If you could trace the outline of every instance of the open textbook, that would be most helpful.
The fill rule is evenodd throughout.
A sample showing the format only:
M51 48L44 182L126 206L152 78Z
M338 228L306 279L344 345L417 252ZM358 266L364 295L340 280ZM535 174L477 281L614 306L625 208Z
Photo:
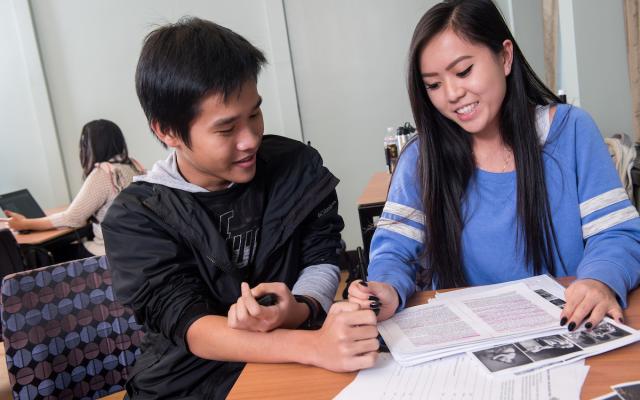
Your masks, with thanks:
M550 335L564 331L558 324L561 310L522 283L518 283L500 288L434 301L427 304L408 308L378 325L379 330L396 361L404 366L412 365L476 349L491 347L496 344L509 343L515 338L540 336L541 332Z
M590 332L582 328L572 332L559 325L561 309L564 305L564 288L548 276L542 275L515 282L481 287L476 287L438 294L428 304L407 308L390 319L379 324L379 330L396 361L403 366L409 366L450 356L466 353L487 372L494 374L519 373L577 360L614 349L640 340L640 333L634 329L607 318Z

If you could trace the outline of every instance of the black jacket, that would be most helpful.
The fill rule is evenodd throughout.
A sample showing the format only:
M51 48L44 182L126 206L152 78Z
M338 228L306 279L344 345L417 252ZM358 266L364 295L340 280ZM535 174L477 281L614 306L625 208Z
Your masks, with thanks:
M248 185L263 180L265 203L260 235L253 268L235 269L230 262L224 240L212 222L206 211L190 193L151 183L134 183L120 193L108 211L102 226L115 294L118 300L132 308L139 323L144 324L147 333L141 346L143 352L137 360L127 384L127 392L134 398L224 398L237 378L244 364L201 359L190 353L184 336L191 323L207 314L226 316L229 308L240 296L240 284L244 279L252 286L262 282L284 282L291 288L305 266L326 263L337 265L337 252L340 246L340 232L345 224L337 213L336 178L323 166L321 157L314 149L296 141L277 136L265 136L258 153L256 175Z

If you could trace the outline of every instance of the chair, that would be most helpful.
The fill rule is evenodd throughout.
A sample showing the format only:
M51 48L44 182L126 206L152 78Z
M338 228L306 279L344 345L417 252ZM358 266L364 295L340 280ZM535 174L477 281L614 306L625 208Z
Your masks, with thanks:
M7 275L24 270L24 265L19 246L12 232L8 229L0 229L0 279Z
M143 335L142 326L135 321L132 311L115 301L106 257L93 257L85 259L12 274L4 278L1 289L3 334L8 372L14 399L90 399L100 397L123 390L129 369L139 354L139 345Z

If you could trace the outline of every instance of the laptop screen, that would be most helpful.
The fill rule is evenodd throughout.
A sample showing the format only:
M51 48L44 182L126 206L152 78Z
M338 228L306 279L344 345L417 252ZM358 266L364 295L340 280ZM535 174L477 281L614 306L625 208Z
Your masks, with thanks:
M0 207L3 211L6 210L17 212L29 218L38 218L43 217L46 215L27 189L23 189L17 191L1 195L0 196Z

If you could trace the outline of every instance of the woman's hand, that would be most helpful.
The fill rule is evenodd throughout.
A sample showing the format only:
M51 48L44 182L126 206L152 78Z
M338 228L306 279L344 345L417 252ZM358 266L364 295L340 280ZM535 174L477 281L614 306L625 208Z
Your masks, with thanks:
M568 324L569 331L572 331L584 322L587 329L590 329L598 324L607 315L616 320L622 322L622 310L617 301L615 293L606 285L599 281L592 279L581 279L573 282L565 291L566 304L561 315L561 325Z
M23 230L27 230L29 229L27 225L28 219L23 215L19 213L6 210L4 212L7 217L9 217L7 222L9 227L14 230L18 231Z
M309 314L308 305L297 302L286 285L280 282L268 283L262 283L250 290L248 283L242 282L241 287L242 296L230 308L228 312L228 326L235 329L263 332L267 332L279 328L295 329L306 320ZM277 298L277 304L270 306L261 306L256 299L269 293L275 294Z
M399 305L399 298L395 289L390 285L385 283L372 281L366 283L360 280L356 280L351 283L348 290L349 296L348 301L357 304L363 309L371 309L376 312L378 321L383 321L393 316Z

